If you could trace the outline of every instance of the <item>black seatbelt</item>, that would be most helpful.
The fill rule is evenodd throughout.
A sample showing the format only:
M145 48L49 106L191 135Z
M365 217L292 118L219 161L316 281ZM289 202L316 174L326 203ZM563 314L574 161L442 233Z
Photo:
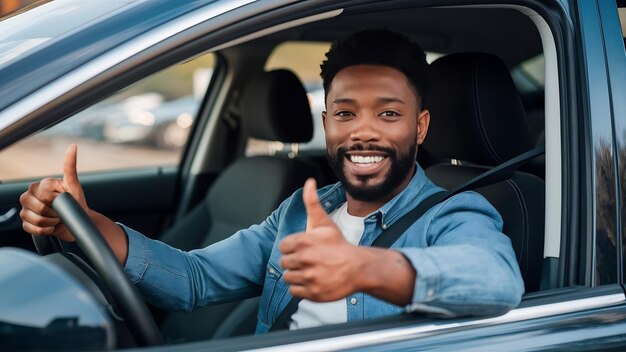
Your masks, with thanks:
M522 154L487 171L448 191L442 191L434 194L428 197L389 227L372 243L372 247L388 248L420 217L433 206L461 192L478 188L511 178L516 170L524 164L532 159L545 153L545 146L541 146Z
M452 189L447 191L440 191L429 196L414 208L381 233L371 245L373 247L386 248L390 248L405 231L433 206L459 193L469 190L478 188L511 178L516 170L525 163L545 153L545 146L540 146L522 154L487 171ZM298 305L302 298L297 297L293 297L288 303L269 330L270 332L279 330L288 329L291 317L297 309Z

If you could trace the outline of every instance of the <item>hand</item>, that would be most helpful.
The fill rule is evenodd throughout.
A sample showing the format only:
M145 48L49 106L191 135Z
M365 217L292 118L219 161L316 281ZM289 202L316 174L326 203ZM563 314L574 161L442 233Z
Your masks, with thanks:
M328 215L321 205L317 194L315 180L310 179L305 182L303 193L303 199L307 214L307 223L305 232L288 236L280 243L279 248L283 255L279 263L285 270L283 277L286 282L291 284L290 291L292 295L315 301L334 301L345 297L359 290L357 279L363 275L358 247L347 242L337 226Z
M23 229L28 233L35 235L53 235L63 240L69 241L73 241L74 238L51 207L52 202L60 193L69 192L89 214L89 210L82 187L79 182L76 168L77 160L77 146L73 144L66 150L62 179L47 178L30 185L27 191L20 196L20 202L23 208L20 212L20 216L23 222Z

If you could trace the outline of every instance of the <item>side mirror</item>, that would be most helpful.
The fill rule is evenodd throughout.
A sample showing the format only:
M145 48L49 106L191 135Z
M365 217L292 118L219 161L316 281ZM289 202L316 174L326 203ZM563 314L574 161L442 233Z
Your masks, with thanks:
M116 341L116 335L114 325L107 311L106 304L94 296L82 281L88 279L80 277L79 271L72 273L63 267L27 251L13 248L0 248L0 314L0 346L7 350L93 350L114 349ZM66 260L63 256L58 261Z

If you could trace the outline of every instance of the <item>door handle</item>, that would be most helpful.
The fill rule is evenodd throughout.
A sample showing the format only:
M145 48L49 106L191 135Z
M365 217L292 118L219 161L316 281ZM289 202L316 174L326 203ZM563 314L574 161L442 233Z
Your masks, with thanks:
M0 224L3 224L9 222L17 212L18 211L17 208L13 207L15 208L10 208L5 214L1 215L0 216Z

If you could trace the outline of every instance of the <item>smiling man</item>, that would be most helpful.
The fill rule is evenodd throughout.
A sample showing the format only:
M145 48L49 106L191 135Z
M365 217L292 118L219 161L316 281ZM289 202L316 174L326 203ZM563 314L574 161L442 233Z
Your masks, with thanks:
M323 117L329 161L340 182L317 190L312 179L286 200L262 223L238 232L226 240L202 249L184 252L148 238L89 209L76 173L76 146L67 151L63 180L47 179L32 185L21 197L23 226L28 233L72 239L49 206L59 192L68 191L76 197L102 232L128 274L150 302L170 310L190 310L203 305L262 295L258 316L257 333L267 333L293 295L302 298L288 326L293 329L385 316L408 311L417 311L446 316L497 314L517 306L524 290L519 270L509 239L501 232L502 220L494 208L481 196L473 192L461 193L433 207L413 223L390 249L369 247L381 233L427 197L441 190L426 178L424 172L415 161L419 145L425 140L430 120L429 112L421 105L427 86L428 68L423 50L403 36L387 31L363 31L334 43L321 67L326 95L326 110ZM231 253L248 253L242 258Z

